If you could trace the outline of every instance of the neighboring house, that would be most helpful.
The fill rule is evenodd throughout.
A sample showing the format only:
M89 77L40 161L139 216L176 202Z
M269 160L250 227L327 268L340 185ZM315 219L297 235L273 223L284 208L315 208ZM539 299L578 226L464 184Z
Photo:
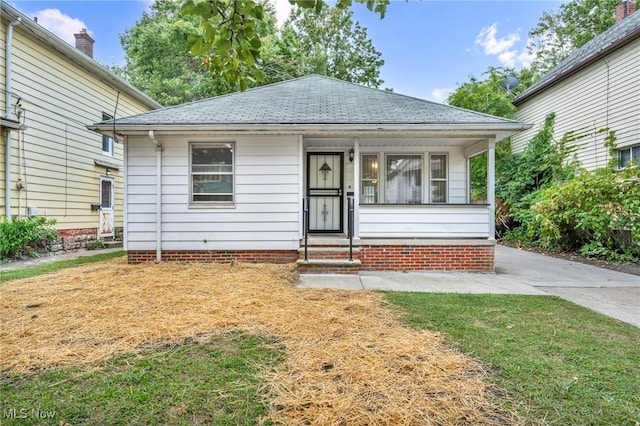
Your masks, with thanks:
M84 29L76 34L76 49L6 3L1 1L0 99L2 107L0 156L0 214L7 217L37 215L56 219L59 235L66 239L66 248L75 248L88 239L112 237L115 229L123 226L122 215L123 155L122 144L114 142L106 131L105 136L86 130L86 124L117 116L126 116L155 109L161 105L116 76L92 58L93 41Z
M495 143L529 126L521 123L315 75L263 87L119 119L115 123L117 135L125 140L125 245L131 263L154 260L237 261L290 262L304 256L305 216L303 206L308 207L309 251L308 261L300 261L301 272L316 267L321 271L396 270L494 270L494 205L469 204L469 157L488 151L488 194L493 194ZM111 120L89 126L93 130L108 134L115 124ZM347 261L348 230L353 228L354 262ZM354 200L353 222L348 219L350 200Z
M583 167L590 170L607 165L610 155L604 144L606 134L600 129L609 129L616 132L618 149L617 153L623 166L634 160L640 162L640 13L635 13L635 2L623 2L618 5L616 14L618 21L615 25L578 49L551 71L517 97L513 103L517 108L516 119L536 125L529 130L512 137L512 149L515 153L524 151L528 142L540 129L546 116L552 112L556 114L554 138L559 141L566 132L574 131L583 137L575 142L577 158Z

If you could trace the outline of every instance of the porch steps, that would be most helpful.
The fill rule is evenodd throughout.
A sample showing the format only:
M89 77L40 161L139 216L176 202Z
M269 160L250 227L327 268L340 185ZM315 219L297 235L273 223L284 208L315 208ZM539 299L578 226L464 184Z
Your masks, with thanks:
M303 259L305 250L302 246L298 251L300 257L297 262L299 273L334 273L357 274L362 264L358 256L361 249L354 247L352 251L352 260L349 260L349 247L342 244L336 245L326 245L327 241L321 242L309 242L307 249L307 260Z

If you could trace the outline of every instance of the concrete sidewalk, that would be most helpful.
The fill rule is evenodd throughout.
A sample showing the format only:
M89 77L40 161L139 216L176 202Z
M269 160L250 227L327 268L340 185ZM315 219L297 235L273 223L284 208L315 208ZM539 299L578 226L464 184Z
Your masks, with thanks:
M61 254L55 254L33 259L28 259L16 261L12 261L4 264L0 264L0 272L33 267L42 264L51 263L66 260L70 260L80 258L121 251L124 249L120 247L121 248L115 248L91 250L82 249L74 252Z
M306 288L320 287L341 289L406 291L448 293L495 294L554 295L630 324L640 327L640 276L623 273L525 251L496 245L496 273L382 272L363 272L359 275L342 275L308 274L301 275L299 287Z

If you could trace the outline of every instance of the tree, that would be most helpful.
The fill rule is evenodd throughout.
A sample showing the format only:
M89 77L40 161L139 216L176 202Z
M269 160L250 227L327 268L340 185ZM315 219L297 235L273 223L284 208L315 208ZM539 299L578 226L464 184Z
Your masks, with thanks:
M531 41L527 49L536 56L532 65L537 73L542 74L548 72L575 50L585 44L593 38L612 26L615 22L615 7L621 0L573 0L560 6L556 12L544 12L537 25L528 33Z
M145 12L140 20L131 28L127 29L120 39L126 55L126 63L124 67L113 69L116 73L130 81L133 85L161 103L168 106L189 102L234 91L233 85L220 76L211 75L202 59L193 55L189 50L188 39L191 34L198 31L201 21L198 16L181 13L181 2L177 0L158 0L150 6L150 13ZM265 14L257 27L258 35L268 41L262 45L268 50L277 41L275 13L272 7L265 5ZM270 57L269 50L263 56Z
M293 65L296 75L318 74L330 76L343 80L378 88L383 82L380 78L380 68L384 63L380 52L376 50L363 27L352 19L353 12L349 10L322 6L319 11L301 8L293 9L281 32L280 46L284 57L289 59L288 63Z
M447 103L454 106L505 118L512 118L516 110L512 103L512 95L517 95L531 85L534 79L534 73L529 69L523 69L519 72L508 68L490 67L483 73L486 77L483 81L471 76L469 81L462 84L447 97ZM486 153L473 158L471 162L471 183L472 199L477 200L486 200L487 192L487 170ZM511 168L511 155L510 140L506 140L496 145L496 184L499 189L508 182ZM511 95L499 84L505 81L507 76L516 76L521 83L518 87L511 89Z
M207 97L212 93L220 90L217 86L227 83L218 79L211 79L200 61L188 52L187 37L197 29L200 23L198 17L181 14L178 2L169 0L159 0L152 4L149 13L145 12L135 26L128 29L119 37L126 55L126 62L124 67L116 71L131 82L136 87L164 105L174 105Z
M264 81L265 75L262 64L261 49L262 43L257 29L265 14L263 5L253 0L187 0L181 9L183 13L196 16L201 19L199 32L189 36L189 45L192 52L199 56L203 56L210 73L215 76L219 76L244 91L251 83ZM365 3L368 9L379 13L382 18L390 0L356 0L356 2ZM303 8L314 9L319 12L325 4L323 0L290 0L291 3ZM353 0L338 0L335 6L339 9L346 9L351 5Z

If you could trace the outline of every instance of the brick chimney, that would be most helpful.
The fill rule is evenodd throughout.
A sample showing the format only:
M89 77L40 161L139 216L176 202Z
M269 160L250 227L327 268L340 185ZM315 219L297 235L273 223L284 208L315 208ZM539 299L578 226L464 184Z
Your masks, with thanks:
M636 11L636 1L632 0L624 0L616 6L616 15L615 13L616 23L623 19L632 14Z
M95 41L91 37L87 32L87 30L83 28L79 33L74 33L75 39L75 47L82 52L91 58L93 58L93 46Z

